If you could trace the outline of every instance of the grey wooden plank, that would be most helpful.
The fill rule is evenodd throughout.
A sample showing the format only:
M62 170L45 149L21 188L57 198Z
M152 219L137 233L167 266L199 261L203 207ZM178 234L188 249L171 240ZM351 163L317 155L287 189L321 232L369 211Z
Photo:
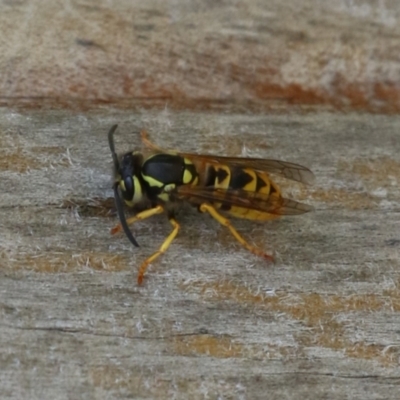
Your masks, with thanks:
M106 109L85 114L62 111L34 111L21 113L6 109L0 110L0 306L0 379L3 398L219 398L292 398L296 397L371 399L397 398L400 379L398 367L400 338L399 251L399 120L398 116L318 114L262 115L221 115L216 113L128 112ZM137 131L146 126L157 145L194 151L279 158L309 166L318 177L314 187L283 184L292 196L317 207L313 213L260 224L235 220L235 226L252 242L276 253L277 263L271 266L240 248L222 227L188 207L179 217L183 230L170 249L150 270L142 287L136 285L137 265L160 244L171 227L162 215L133 227L141 248L135 250L123 235L111 237L108 230L117 222L111 208L111 161L106 136L107 131L114 122L121 123L116 139L118 149L125 151L139 143Z
M221 109L253 110L287 109L296 104L302 107L322 107L392 113L400 110L399 84L400 80L400 65L397 55L400 51L400 8L398 2L369 0L357 1L281 0L277 1L247 0L243 2L187 0L183 2L172 0L121 0L75 1L66 3L47 0L30 1L4 1L0 3L0 25L2 39L0 43L0 104L8 106L17 104L30 107L59 106L80 110L108 103L131 109L154 105L196 110Z

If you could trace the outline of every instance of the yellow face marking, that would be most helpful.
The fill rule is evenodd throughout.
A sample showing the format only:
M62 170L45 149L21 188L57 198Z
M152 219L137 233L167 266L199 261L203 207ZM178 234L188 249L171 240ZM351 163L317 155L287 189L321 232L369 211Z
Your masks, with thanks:
M124 192L126 191L126 188L124 180L121 179L119 182L119 185L123 193ZM133 207L134 203L132 200L128 200L124 199L125 204L129 205L127 206L129 207Z
M134 192L133 203L137 203L141 200L143 196L142 189L139 179L135 176L133 178L133 184Z
M128 200L124 199L124 201L129 207L133 207L136 204L142 200L143 194L141 185L139 179L135 176L133 176L133 192L134 194L132 199ZM121 180L120 179L119 184L119 185L122 191L126 191L125 181Z

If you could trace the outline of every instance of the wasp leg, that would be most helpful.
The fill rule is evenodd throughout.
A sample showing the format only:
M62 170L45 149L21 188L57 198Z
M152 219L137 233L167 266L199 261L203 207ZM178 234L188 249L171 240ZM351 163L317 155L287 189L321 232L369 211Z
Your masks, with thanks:
M151 263L157 258L161 255L167 250L171 243L178 233L180 228L180 226L176 220L173 218L171 216L169 220L173 227L173 230L169 235L164 241L157 252L156 252L145 260L140 267L137 280L139 285L141 285L143 281L144 274L149 264Z
M208 204L204 203L200 205L199 210L202 212L207 212L216 220L221 224L229 229L232 234L244 247L255 255L263 257L269 261L274 262L274 258L272 256L265 253L261 250L251 245L238 233L229 220L217 212L215 208Z
M165 153L169 154L180 153L176 150L167 150L163 149L151 142L149 138L148 137L148 133L146 130L142 130L141 133L141 139L143 144L149 148L156 151L161 153Z
M151 149L161 152L166 152L163 149L152 143L148 137L148 133L145 129L140 132L141 136L141 141L142 139L143 144Z
M164 209L161 205L159 205L155 207L150 209L145 210L132 217L128 218L126 221L128 225L130 225L137 221L143 220L157 214L163 213ZM115 234L121 231L122 229L122 224L118 224L110 230L111 234Z

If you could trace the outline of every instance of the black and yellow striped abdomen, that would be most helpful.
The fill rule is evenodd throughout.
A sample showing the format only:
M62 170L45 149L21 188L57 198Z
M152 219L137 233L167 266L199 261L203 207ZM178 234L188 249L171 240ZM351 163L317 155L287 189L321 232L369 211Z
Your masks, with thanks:
M279 189L271 179L267 173L263 172L259 172L249 168L231 167L224 165L207 165L207 171L206 186L211 186L217 189L222 189L243 190L252 193L261 193L270 196L281 197ZM258 211L247 208L229 205L221 203L213 203L215 207L235 217L263 221L276 218L276 215Z

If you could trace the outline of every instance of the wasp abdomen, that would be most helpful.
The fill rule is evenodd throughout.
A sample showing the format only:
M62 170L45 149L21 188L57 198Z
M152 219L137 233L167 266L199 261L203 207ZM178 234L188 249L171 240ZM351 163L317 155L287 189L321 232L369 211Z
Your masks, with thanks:
M206 182L206 186L211 186L222 189L243 190L250 192L256 192L269 193L271 189L270 181L267 174L258 172L250 168L230 167L223 165L213 166L215 165L210 165L207 170Z
M221 189L229 191L242 190L251 193L261 193L267 195L272 195L281 196L275 184L269 178L267 173L257 171L251 168L231 167L224 165L208 165L205 182L207 186L214 187L216 190ZM267 213L248 209L244 207L233 206L229 202L213 202L214 207L218 208L236 217L257 220L264 220L274 218ZM228 200L231 195L228 191L226 194Z

